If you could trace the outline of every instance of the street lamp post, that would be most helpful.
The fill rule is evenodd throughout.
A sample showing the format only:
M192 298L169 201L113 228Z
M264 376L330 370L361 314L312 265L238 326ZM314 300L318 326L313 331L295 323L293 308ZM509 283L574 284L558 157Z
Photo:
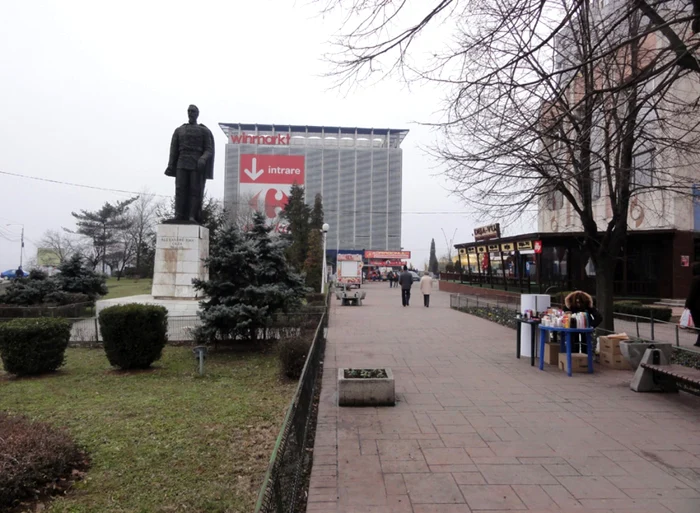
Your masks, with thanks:
M329 223L324 223L321 230L322 231L323 245L322 274L321 293L324 293L326 281L326 239L327 233L329 229Z
M21 226L21 238L20 243L21 241L20 252L20 260L19 267L22 267L23 260L24 238L24 224L14 223L9 223L5 225L8 226Z

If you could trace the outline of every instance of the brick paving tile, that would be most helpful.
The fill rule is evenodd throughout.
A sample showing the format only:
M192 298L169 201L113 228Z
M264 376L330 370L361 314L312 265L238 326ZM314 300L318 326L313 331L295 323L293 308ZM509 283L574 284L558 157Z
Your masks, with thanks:
M526 505L529 510L544 510L559 509L555 502L551 498L539 485L517 485L512 485L512 487L522 502Z
M570 476L558 477L559 482L577 499L607 499L626 498L626 495L618 488L605 478L599 477Z
M521 485L558 484L558 482L545 468L540 465L494 465L478 464L477 467L484 477L488 484Z
M575 476L580 475L578 471L573 467L567 463L561 464L544 464L543 466L551 475L556 477L561 476Z
M460 488L469 507L473 510L525 510L527 508L512 487L504 485L461 485Z
M384 482L387 495L407 495L407 490L406 485L402 474L384 474Z
M361 308L341 307L336 301L332 303L308 505L309 512L348 513L464 513L522 510L535 511L700 513L700 399L686 394L636 394L629 389L632 372L598 368L593 375L579 374L570 378L550 365L543 371L513 357L515 331L449 309L449 295L434 290L430 309L400 307L397 294L383 285L367 284L367 299ZM365 368L389 366L394 372L399 403L394 407L338 408L336 368L351 366Z
M423 454L422 454L417 440L376 440L380 457L383 462L395 460L423 460Z
M425 475L407 474L404 477L409 496L412 504L418 504L463 503L465 502L459 487L450 473L443 474L429 474Z
M413 506L413 513L471 513L472 511L467 504L417 504Z
M481 473L477 471L471 472L456 472L452 474L455 479L458 485L466 484L464 485L477 484L487 484L484 478Z
M465 450L460 448L427 448L422 450L424 456L428 465L449 465L470 464L473 462Z

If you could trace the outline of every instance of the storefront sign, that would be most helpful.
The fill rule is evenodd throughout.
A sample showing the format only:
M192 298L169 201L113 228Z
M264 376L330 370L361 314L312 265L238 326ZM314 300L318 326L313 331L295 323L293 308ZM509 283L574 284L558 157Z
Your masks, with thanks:
M411 258L411 251L382 251L366 250L363 256L367 259L397 260L407 260Z
M533 246L534 250L536 254L540 254L542 251L543 244L542 246L542 241L534 241Z
M480 254L482 254L487 252L487 250L486 246L478 246L477 248L477 252Z
M499 252L500 248L501 247L497 244L490 244L492 245L488 245L488 251L491 252Z
M231 142L234 144L246 144L269 145L290 145L291 134L261 135L250 135L242 132L231 136Z
M467 248L467 253L474 254L472 253L476 253L476 247L472 246Z
M500 237L500 223L495 223L493 224L476 228L474 229L474 233L475 241L481 241Z
M405 264L400 260L393 260L373 259L369 259L369 265L389 267L399 267Z
M529 250L533 249L532 242L533 241L518 241L517 244L517 249L520 250Z
M513 243L503 243L505 244L501 244L501 251L506 252L508 252L513 251L514 247Z

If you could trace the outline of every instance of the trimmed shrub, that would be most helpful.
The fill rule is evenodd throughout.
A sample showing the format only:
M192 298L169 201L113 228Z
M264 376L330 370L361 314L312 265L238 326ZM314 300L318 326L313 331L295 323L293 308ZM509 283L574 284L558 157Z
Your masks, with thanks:
M282 373L287 377L293 379L300 379L304 365L312 343L312 339L301 337L281 339L278 344L278 352L280 363Z
M163 349L167 342L167 311L165 307L154 305L130 304L113 306L102 310L99 315L99 324L107 357L111 365L125 370L130 369L146 369L155 361L160 359Z
M325 305L326 295L327 294L321 293L308 293L306 296L306 300L307 304L312 304L319 303L319 302Z
M70 338L71 326L67 320L58 318L36 318L34 319L16 319L0 323L0 354L5 370L11 374L22 375L32 375L55 371L65 363L65 352Z
M49 493L57 488L53 485L59 478L70 477L74 469L82 469L86 467L85 457L67 434L56 430L44 423L32 422L23 417L13 416L0 412L0 487L0 509L11 508L23 500L34 497L48 488Z
M652 316L656 320L669 322L672 315L672 309L668 307L653 305L643 304L639 301L628 300L626 301L617 301L613 303L613 312L651 318Z

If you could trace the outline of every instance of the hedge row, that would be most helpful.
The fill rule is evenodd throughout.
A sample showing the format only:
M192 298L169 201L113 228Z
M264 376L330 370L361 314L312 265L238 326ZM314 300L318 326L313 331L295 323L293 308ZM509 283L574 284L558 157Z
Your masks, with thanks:
M672 314L672 308L656 305L643 304L639 301L631 301L617 301L613 303L613 312L643 317L652 318L657 321L670 321Z

